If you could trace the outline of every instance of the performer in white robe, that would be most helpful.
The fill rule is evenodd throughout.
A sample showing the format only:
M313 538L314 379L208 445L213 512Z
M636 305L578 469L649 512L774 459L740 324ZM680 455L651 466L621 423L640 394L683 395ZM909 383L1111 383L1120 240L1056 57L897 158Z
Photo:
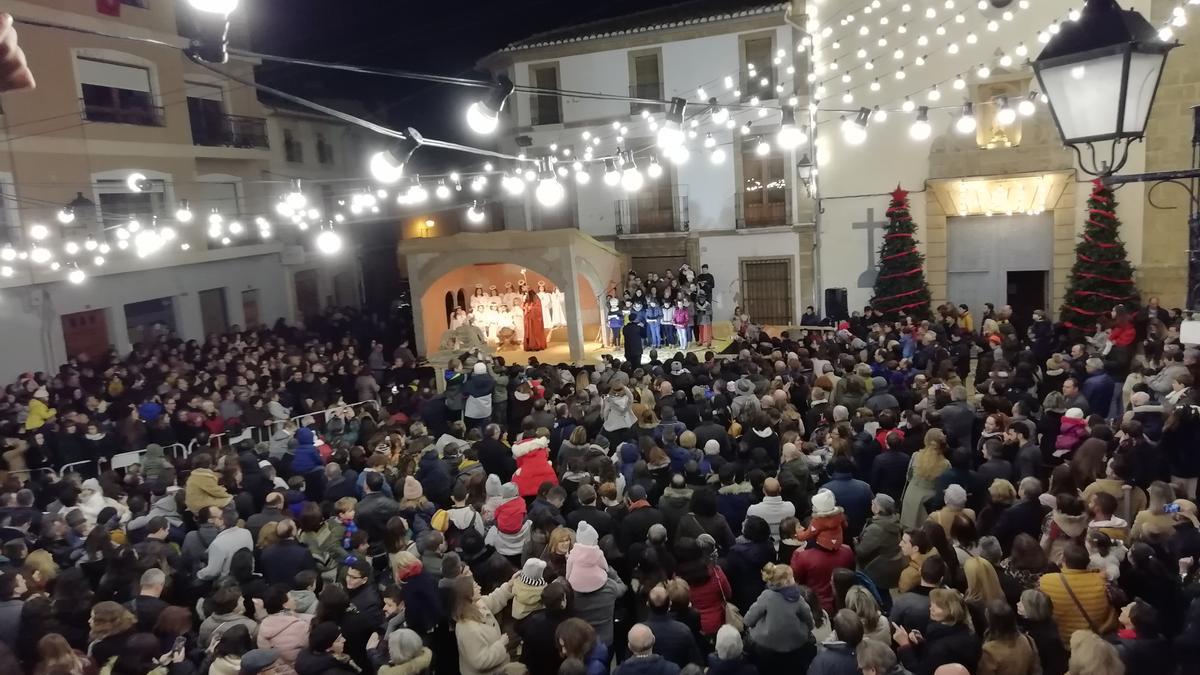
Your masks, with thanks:
M542 303L542 323L545 327L548 335L550 329L554 327L554 317L551 313L550 292L546 287L546 282L539 280L537 294L538 298Z
M551 294L552 308L552 316L555 327L559 327L566 326L565 301L565 294L561 289L557 289Z
M460 307L455 309L450 318L449 323L449 328L454 329L458 328L466 324L468 320L468 316L466 312L463 308Z
M512 303L509 313L516 335L516 343L523 346L524 340L524 312L521 303Z
M474 291L469 300L469 310L474 311L481 305L486 303L486 297L483 289L482 284L476 284Z
M504 291L501 297L505 308L508 308L515 304L520 304L523 299L516 291L512 282L505 282Z

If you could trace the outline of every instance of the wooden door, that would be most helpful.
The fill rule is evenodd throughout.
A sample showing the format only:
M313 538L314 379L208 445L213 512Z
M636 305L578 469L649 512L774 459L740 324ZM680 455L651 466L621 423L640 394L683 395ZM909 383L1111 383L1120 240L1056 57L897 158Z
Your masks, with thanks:
M83 354L93 358L101 356L109 349L110 343L107 321L106 310L102 309L98 309L63 315L61 320L65 344L68 358Z
M294 275L294 286L296 298L296 305L302 316L310 316L320 312L321 306L317 274L317 270L301 270Z
M252 289L241 292L244 320L246 329L256 329L260 324L258 289Z

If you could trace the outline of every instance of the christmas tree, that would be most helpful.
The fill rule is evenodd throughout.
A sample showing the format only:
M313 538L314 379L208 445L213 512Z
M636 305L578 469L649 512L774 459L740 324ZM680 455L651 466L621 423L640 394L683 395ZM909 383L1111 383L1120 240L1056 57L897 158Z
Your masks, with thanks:
M899 186L891 194L892 200L887 212L889 221L879 253L879 269L874 285L874 294L871 300L872 307L890 318L896 318L900 313L922 317L928 316L931 296L924 272L924 256L918 251L914 224L908 210L908 192Z
M1069 328L1090 332L1098 322L1118 304L1123 304L1132 311L1139 304L1139 295L1133 280L1134 268L1128 260L1125 247L1119 236L1120 223L1115 214L1116 204L1112 190L1098 179L1093 182L1093 189L1088 201L1087 217L1083 234L1076 246L1076 259L1069 279L1060 319Z

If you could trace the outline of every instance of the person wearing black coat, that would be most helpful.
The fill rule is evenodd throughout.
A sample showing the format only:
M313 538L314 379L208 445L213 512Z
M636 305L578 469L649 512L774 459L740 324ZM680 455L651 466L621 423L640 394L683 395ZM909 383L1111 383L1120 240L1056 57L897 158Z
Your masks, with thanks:
M1170 641L1163 637L1158 628L1158 613L1155 608L1138 598L1121 610L1121 624L1128 627L1120 632L1116 645L1118 653L1128 672L1165 673L1173 673L1175 663ZM1130 627L1135 635L1126 638Z
M360 671L342 655L345 648L337 639L343 634L336 622L326 621L313 627L310 633L308 649L300 651L293 666L297 675L359 675Z
M447 617L437 582L429 571L425 570L419 561L414 560L408 567L396 570L397 582L405 608L405 626L425 638Z
M770 536L770 528L766 521L757 516L748 516L743 523L743 532L727 555L723 566L733 591L731 600L743 614L748 611L750 607L766 587L762 574L763 565L774 560L776 555Z
M260 559L264 577L267 584L291 584L298 573L304 570L317 570L316 562L308 548L295 540L296 524L289 520L274 524L276 531L280 538L278 542L263 549Z
M1191 664L1200 663L1200 598L1194 598L1187 611L1185 623L1180 633L1174 638L1173 649L1175 661L1179 664Z
M635 367L640 367L642 360L642 323L629 320L622 329L622 337L624 341L624 352L626 361Z
M911 458L901 450L903 440L898 433L894 436L889 435L888 448L875 458L872 464L868 481L874 494L886 494L892 497L897 503L901 502L907 479L908 466Z
M440 508L450 506L450 495L453 479L446 467L445 463L441 461L435 449L431 446L422 455L418 463L415 477L421 484L425 497Z
M1020 492L1021 499L1015 504L999 515L991 534L997 538L1003 551L1007 554L1011 549L1012 542L1016 535L1023 533L1028 534L1036 540L1040 539L1043 520L1050 509L1038 500L1042 492L1039 480L1028 478L1021 481Z
M622 550L627 549L630 545L645 541L647 533L653 524L665 524L665 518L661 511L649 504L645 488L639 485L635 485L628 489L629 509L617 528L617 538L618 544Z
M508 560L491 546L484 543L483 535L473 528L469 528L461 533L459 543L462 553L462 562L470 568L472 575L481 588L484 594L489 593L502 585L512 577L516 570Z
M399 515L400 509L398 503L383 493L383 475L377 472L368 472L364 485L365 494L355 507L355 520L360 530L366 533L371 541L376 542L382 541L387 531L387 524L391 517Z
M568 610L570 590L564 580L559 580L546 585L542 592L542 603L546 608L535 612L516 623L516 632L521 638L521 662L529 669L529 675L557 675L562 659L561 652L556 637L556 631L559 625L572 616Z
M690 664L703 665L704 658L691 629L687 625L673 617L670 612L670 602L666 588L660 585L652 588L648 596L650 614L642 623L650 629L654 636L654 652L682 668Z
M500 441L500 425L488 425L485 429L484 438L475 444L474 448L478 454L478 458L486 473L490 475L495 474L503 484L512 480L512 476L516 469L515 461L510 447Z
M704 409L700 412L701 423L693 429L696 439L698 448L704 448L709 440L716 440L719 444L721 456L730 460L734 458L732 442L725 427L714 420L711 410Z
M903 629L897 630L895 636L900 646L898 652L902 664L915 675L933 675L939 666L956 663L963 665L970 672L975 672L981 653L981 642L964 621L951 624L932 620L926 630L922 631L923 639L919 644L914 645ZM931 612L936 604L935 600L931 605ZM966 613L964 604L963 609L964 617Z

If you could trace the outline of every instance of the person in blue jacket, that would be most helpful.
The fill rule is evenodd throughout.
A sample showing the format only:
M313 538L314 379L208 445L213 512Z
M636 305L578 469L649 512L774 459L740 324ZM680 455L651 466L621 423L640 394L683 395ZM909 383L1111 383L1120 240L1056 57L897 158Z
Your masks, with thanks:
M314 434L312 430L306 427L301 427L296 434L297 446L294 451L292 466L293 474L304 475L323 467L323 463L319 453L314 443Z
M651 347L656 349L661 346L661 325L663 317L663 312L655 299L650 299L644 313L645 320L647 328L647 337Z

